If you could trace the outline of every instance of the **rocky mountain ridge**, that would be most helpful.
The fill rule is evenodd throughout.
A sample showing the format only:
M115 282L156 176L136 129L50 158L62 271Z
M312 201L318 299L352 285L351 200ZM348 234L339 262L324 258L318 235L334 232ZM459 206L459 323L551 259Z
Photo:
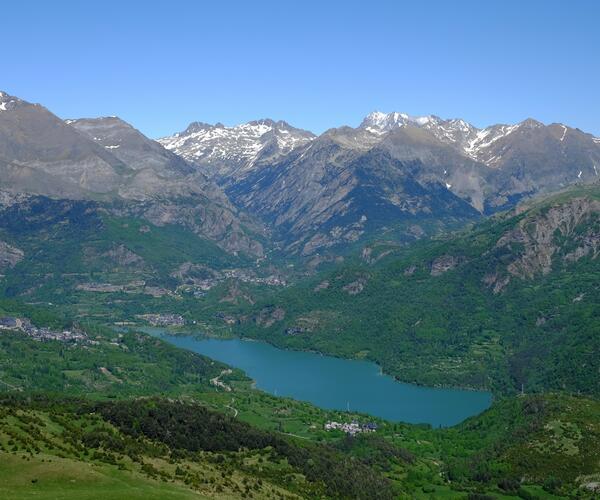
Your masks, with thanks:
M158 140L165 148L178 154L189 161L205 167L203 170L220 183L227 183L227 178L240 178L257 163L273 162L289 153L294 149L311 141L315 136L310 132L292 127L287 122L262 119L231 127L218 123L214 125L198 122L192 123L182 132Z
M473 213L488 214L514 206L520 199L562 189L572 184L593 182L598 179L600 164L600 139L562 124L545 125L532 119L513 125L497 125L480 129L461 119L443 119L433 115L416 117L401 113L373 112L356 128L345 126L328 130L317 137L306 135L287 143L287 148L275 148L275 154L264 154L262 139L277 125L271 121L254 122L230 128L193 123L186 132L160 141L172 150L183 155L223 186L233 203L273 226L288 250L308 254L329 248L354 242L373 231L381 231L397 224L431 216L446 221L464 217L466 212L458 201L442 212L431 206L432 200L447 192L471 207ZM399 187L399 175L405 187Z
M318 136L280 121L264 119L232 127L196 122L176 135L154 142L117 117L61 120L44 108L2 93L0 97L0 175L4 190L67 199L91 200L128 205L126 210L155 224L179 224L231 251L261 256L265 253L259 240L270 239L285 253L312 255L323 251L334 254L384 232L403 242L511 207L524 198L562 189L570 185L597 181L600 162L600 139L561 124L546 125L530 119L514 125L495 125L481 130L461 119L443 119L433 115L416 117L401 113L370 113L357 128L345 126L328 130ZM268 233L262 225L271 226Z
M228 251L258 256L263 254L262 244L257 241L256 236L263 233L263 229L231 204L224 192L194 166L142 134L130 125L115 117L63 121L39 104L32 104L3 92L0 96L0 176L3 200L13 204L18 197L24 197L21 202L27 202L27 196L38 196L77 201L93 201L105 204L110 210L144 217L156 225L176 224L185 226L199 236L212 240Z

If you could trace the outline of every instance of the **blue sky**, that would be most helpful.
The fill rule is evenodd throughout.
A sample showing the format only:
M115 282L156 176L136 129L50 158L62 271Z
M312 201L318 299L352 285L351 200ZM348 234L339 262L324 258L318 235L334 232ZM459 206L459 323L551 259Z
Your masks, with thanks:
M4 1L0 17L0 89L34 102L40 102L61 117L119 115L153 138L184 129L190 121L221 122L230 125L263 117L283 119L296 126L319 132L343 124L356 125L372 110L391 111L465 118L478 126L519 121L530 116L545 122L560 121L600 136L600 2L592 0L556 1L374 1L170 1Z

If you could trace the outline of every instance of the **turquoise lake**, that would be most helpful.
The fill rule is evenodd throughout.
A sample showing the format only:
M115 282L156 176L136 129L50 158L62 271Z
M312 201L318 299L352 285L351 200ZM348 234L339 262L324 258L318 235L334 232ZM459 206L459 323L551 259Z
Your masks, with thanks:
M492 398L488 392L453 389L429 388L399 382L389 376L382 374L379 366L371 362L336 358L315 353L280 349L263 342L236 339L228 340L169 335L158 329L144 329L149 333L159 337L178 347L199 353L242 370L256 382L256 387L271 394L309 402L326 409L349 410L371 414L392 421L414 423L428 423L435 427L455 425L470 416L478 414L490 406Z

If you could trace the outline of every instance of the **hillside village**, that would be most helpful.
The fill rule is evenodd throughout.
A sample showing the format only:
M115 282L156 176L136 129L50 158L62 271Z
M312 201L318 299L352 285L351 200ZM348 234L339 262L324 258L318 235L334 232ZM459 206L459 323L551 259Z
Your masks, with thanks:
M44 327L39 328L32 324L30 320L26 318L10 317L0 317L0 331L3 330L21 332L37 341L43 341L54 340L63 342L80 343L92 343L96 342L89 339L85 332L75 327L70 330L65 330L59 331Z
M376 423L370 422L366 423L362 423L355 421L348 423L342 423L335 421L329 421L324 424L324 430L329 431L339 430L351 436L361 433L368 433L375 432L378 427Z

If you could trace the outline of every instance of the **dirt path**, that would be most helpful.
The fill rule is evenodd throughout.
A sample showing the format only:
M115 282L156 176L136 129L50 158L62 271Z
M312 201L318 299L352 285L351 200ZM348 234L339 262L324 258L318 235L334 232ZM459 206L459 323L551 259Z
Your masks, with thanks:
M227 392L231 392L232 388L220 380L221 376L228 375L232 373L232 369L225 369L216 377L210 380L210 383L216 387L220 387L222 388Z
M231 403L225 406L225 407L230 409L234 411L233 419L237 417L239 413L237 409L232 406L235 401L235 398L232 397Z
M1 380L0 379L0 383L3 384L8 387L14 390L18 391L22 391L23 389L20 387L18 387L8 383Z

